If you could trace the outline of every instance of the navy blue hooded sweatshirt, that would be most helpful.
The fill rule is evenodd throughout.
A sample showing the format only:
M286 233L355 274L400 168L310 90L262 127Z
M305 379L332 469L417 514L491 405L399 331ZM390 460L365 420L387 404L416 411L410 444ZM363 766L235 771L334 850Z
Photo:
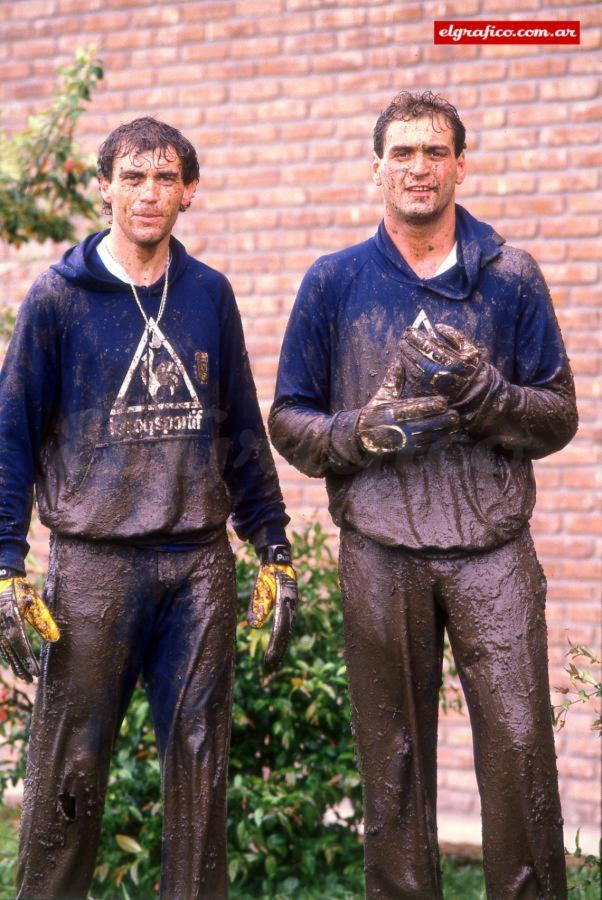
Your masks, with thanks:
M483 550L502 544L518 533L531 515L536 496L531 459L559 450L575 433L577 420L572 377L544 278L528 253L510 247L488 226L457 205L456 228L458 263L442 274L425 280L417 276L396 249L382 223L373 239L319 259L307 272L299 291L284 338L275 399L268 422L273 443L288 461L310 476L326 476L331 512L336 525L353 529L381 543L418 550ZM360 408L374 395L396 353L406 326L445 323L463 332L481 349L481 361L470 389L455 403L463 428L460 439L447 448L411 458L392 455L375 459L364 453L356 440L355 427ZM407 381L401 396L412 396L411 385Z
M240 317L230 285L224 276L188 255L181 244L172 238L167 303L153 347L130 288L107 271L94 250L106 232L88 237L36 280L22 305L0 377L0 564L23 569L34 486L41 522L58 533L87 539L119 541L152 546L205 543L223 528L230 512L236 533L259 547L286 542L284 527L288 522L261 416L245 348ZM164 278L149 288L136 288L147 316L157 316Z

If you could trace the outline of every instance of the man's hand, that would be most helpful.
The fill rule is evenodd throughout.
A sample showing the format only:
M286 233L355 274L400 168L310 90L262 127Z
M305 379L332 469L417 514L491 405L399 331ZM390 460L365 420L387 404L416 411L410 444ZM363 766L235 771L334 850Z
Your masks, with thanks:
M424 451L433 444L443 446L449 443L449 439L459 431L459 418L456 412L448 409L446 398L435 396L375 403L371 401L361 411L356 428L357 437L365 451L373 455L382 455L393 452L409 455L418 452Z
M292 565L289 547L279 545L264 548L261 552L261 566L254 585L247 613L247 619L252 628L262 628L273 606L274 614L271 636L264 660L264 665L268 671L273 671L279 667L286 652L295 622L298 596L296 578Z
M413 388L420 393L425 390L431 390L453 401L462 393L475 373L480 358L478 348L461 332L449 325L437 324L435 328L435 335L430 335L421 330L410 327L406 329L402 343L402 353L406 366L406 373Z
M39 673L39 667L23 626L23 620L28 621L36 630L44 640L55 642L60 638L60 632L47 607L25 577L9 577L0 580L0 652L16 676L30 683Z
M448 409L446 399L442 397L414 397L401 400L400 395L405 379L404 359L401 353L387 369L382 383L375 395L361 410L356 427L357 438L364 450L373 455L381 455L393 452L409 455L425 449L434 443L445 444L459 429L458 414Z

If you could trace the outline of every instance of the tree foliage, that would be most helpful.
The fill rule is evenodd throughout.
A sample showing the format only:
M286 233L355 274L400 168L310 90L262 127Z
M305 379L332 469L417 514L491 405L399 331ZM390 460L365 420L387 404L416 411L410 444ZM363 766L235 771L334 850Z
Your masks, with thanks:
M59 241L75 239L74 217L80 216L97 223L96 202L85 190L96 173L95 166L81 156L74 139L76 125L94 88L103 76L102 66L93 48L77 51L74 62L61 70L62 84L49 108L30 118L26 129L10 137L4 132L0 132L0 239L16 247L31 240L42 242L48 239Z

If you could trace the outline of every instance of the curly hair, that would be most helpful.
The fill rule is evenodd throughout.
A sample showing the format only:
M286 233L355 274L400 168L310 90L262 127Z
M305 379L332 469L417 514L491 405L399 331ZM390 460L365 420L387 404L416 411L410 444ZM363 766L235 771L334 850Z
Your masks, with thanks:
M447 122L453 134L455 156L459 157L465 146L466 131L456 108L443 97L428 90L421 92L404 91L397 94L380 114L374 127L373 138L374 151L379 158L383 156L386 131L390 123L394 121L409 121L416 118L429 117L433 123L437 116L442 116Z
M187 185L199 179L199 164L196 152L192 144L182 134L179 130L152 117L141 117L119 126L111 132L99 148L97 160L98 177L111 180L115 159L133 153L141 153L159 151L160 156L165 157L168 149L173 148L181 162L183 183ZM110 204L103 203L103 210L106 214L111 212Z

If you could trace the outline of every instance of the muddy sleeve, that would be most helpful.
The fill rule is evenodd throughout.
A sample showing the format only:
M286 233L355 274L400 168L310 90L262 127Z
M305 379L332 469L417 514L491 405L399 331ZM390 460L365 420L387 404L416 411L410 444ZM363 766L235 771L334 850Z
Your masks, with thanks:
M330 320L334 304L325 275L316 263L307 273L302 283L287 326L280 358L275 399L268 420L271 439L278 451L296 468L309 476L323 476L328 470L341 473L352 471L365 464L365 457L356 439L355 426L360 409L331 412L330 392L333 331Z
M272 544L288 543L285 531L289 518L286 513L277 475L259 406L254 382L245 345L240 315L230 286L226 283L222 306L223 314L220 339L220 442L225 450L223 474L232 501L232 524L238 536L243 540L250 540L257 549Z
M578 420L573 379L568 360L547 287L540 269L531 257L526 256L527 262L521 278L521 313L516 325L514 372L512 381L508 380L492 365L486 362L480 363L468 389L455 405L465 427L473 436L486 439L507 450L524 452L532 458L539 458L558 451L568 443L576 432Z
M59 380L58 324L51 299L45 295L43 282L34 285L21 306L0 375L0 564L22 570L29 547L26 539L32 511L33 491L42 443L52 418Z

